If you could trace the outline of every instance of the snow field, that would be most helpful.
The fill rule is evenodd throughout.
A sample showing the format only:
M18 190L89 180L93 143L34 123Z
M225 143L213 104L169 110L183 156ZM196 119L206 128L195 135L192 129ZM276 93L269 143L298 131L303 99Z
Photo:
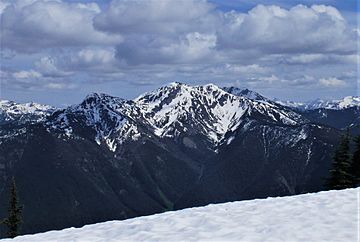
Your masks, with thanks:
M32 235L19 236L13 240L17 242L68 241L78 242L107 241L111 242L116 241L288 241L359 241L359 198L360 188L335 191L331 191L285 197L261 199L210 205L204 207L192 208L120 221L112 221L89 225L79 228L71 228L58 231L53 231ZM7 239L2 241L11 241Z

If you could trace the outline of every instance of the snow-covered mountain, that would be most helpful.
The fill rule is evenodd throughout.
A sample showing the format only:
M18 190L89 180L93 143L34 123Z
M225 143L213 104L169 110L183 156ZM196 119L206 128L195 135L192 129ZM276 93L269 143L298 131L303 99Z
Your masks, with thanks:
M87 129L89 131L85 135L95 140L97 144L105 143L111 150L115 150L117 146L117 142L121 143L124 139L131 138L135 139L139 134L135 123L135 119L140 119L141 115L138 109L132 101L127 101L123 99L99 93L93 93L86 96L86 97L81 104L71 106L67 108L56 112L47 120L46 125L49 131L65 132L67 136L75 135L83 129Z
M269 122L285 125L298 125L308 121L290 109L267 100L254 92L245 89L242 95L233 88L226 91L212 84L201 86L191 86L180 83L172 83L154 91L143 94L133 101L129 101L103 94L94 93L87 96L81 104L72 106L54 113L48 120L46 124L50 130L64 131L69 137L75 129L87 127L94 131L94 138L98 144L105 142L111 150L115 150L126 138L136 140L141 134L139 127L146 127L152 134L161 138L174 138L184 133L188 132L206 137L213 148L222 142L226 134L235 130L247 116L258 116Z
M24 216L23 232L30 233L115 219L122 219L213 203L301 193L321 190L331 162L331 155L341 134L338 129L312 122L310 117L299 111L276 103L248 90L222 89L213 84L194 86L178 83L172 83L144 94L133 100L129 100L98 93L89 94L81 103L62 109L35 108L33 112L43 114L36 122L28 121L19 126L16 120L25 120L22 115L15 117L13 121L0 125L0 197L7 197L5 186L9 178L15 174L23 203L27 210ZM6 206L0 206L0 217L5 211ZM39 215L36 211L47 211Z
M50 115L56 108L46 105L42 105L37 103L32 103L34 102L21 104L12 101L4 100L0 100L0 124L9 123L15 121L20 123L31 122L38 122L42 121L46 117Z
M171 137L175 136L179 133L186 132L190 127L198 130L216 144L222 140L227 132L234 131L238 126L243 118L248 115L256 115L263 116L273 122L289 125L294 125L305 121L300 115L289 109L284 108L271 102L267 102L266 98L260 98L261 96L247 90L243 91L244 95L240 95L235 89L230 89L225 91L217 86L212 84L201 86L191 86L179 83L171 83L170 85L162 87L152 92L147 93L134 100L136 104L149 122L153 125L155 132L158 136L167 136Z
M72 228L31 235L19 236L12 240L3 241L25 242L54 241L60 242L71 241L77 242L84 241L92 242L109 241L186 241L190 239L196 241L333 241L354 241L358 240L357 208L357 194L360 192L360 188L335 191L331 191L287 197L271 198L211 205L205 207L191 208L187 209L120 221L112 221L89 225L79 228Z

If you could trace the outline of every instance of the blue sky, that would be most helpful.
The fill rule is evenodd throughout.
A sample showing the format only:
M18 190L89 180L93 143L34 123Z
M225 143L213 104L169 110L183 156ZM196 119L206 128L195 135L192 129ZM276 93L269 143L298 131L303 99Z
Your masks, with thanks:
M2 17L1 34L1 47L0 98L23 102L34 101L59 106L63 106L80 102L89 92L103 92L129 99L173 81L181 81L195 86L211 82L221 86L234 86L250 88L267 96L300 101L318 98L339 98L349 95L359 95L357 68L359 35L360 31L358 24L359 10L356 0L337 1L333 0L314 1L306 0L279 1L215 0L178 0L174 1L162 0L135 1L113 0L98 1L72 0L63 1L53 0L0 0L0 9Z

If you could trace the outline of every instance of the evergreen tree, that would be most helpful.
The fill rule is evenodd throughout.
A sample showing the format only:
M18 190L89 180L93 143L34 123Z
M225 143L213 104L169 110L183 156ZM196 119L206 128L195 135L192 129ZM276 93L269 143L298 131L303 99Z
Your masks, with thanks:
M339 146L335 152L333 159L332 169L330 171L330 177L327 182L327 187L330 189L343 189L348 188L353 186L353 178L351 172L351 167L350 144L350 135L348 130L347 133L343 136Z
M355 150L352 159L351 169L351 173L353 177L353 183L354 187L356 187L360 185L360 135L354 139L355 145Z
M16 187L15 178L13 177L10 189L10 199L8 211L8 217L2 222L7 226L8 230L7 235L11 238L12 238L16 237L19 233L20 227L20 225L22 221L21 215L22 211L22 207L20 206L19 205L19 200Z

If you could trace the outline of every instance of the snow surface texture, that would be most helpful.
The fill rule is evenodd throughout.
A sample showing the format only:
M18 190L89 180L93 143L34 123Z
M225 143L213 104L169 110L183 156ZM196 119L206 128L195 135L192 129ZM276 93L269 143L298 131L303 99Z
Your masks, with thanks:
M50 241L85 241L89 242L96 241L348 241L359 241L359 198L360 188L336 191L332 191L278 198L259 199L253 200L212 205L159 214L120 221L113 221L85 226L81 228L72 228L32 235L20 236L11 241L37 242Z

